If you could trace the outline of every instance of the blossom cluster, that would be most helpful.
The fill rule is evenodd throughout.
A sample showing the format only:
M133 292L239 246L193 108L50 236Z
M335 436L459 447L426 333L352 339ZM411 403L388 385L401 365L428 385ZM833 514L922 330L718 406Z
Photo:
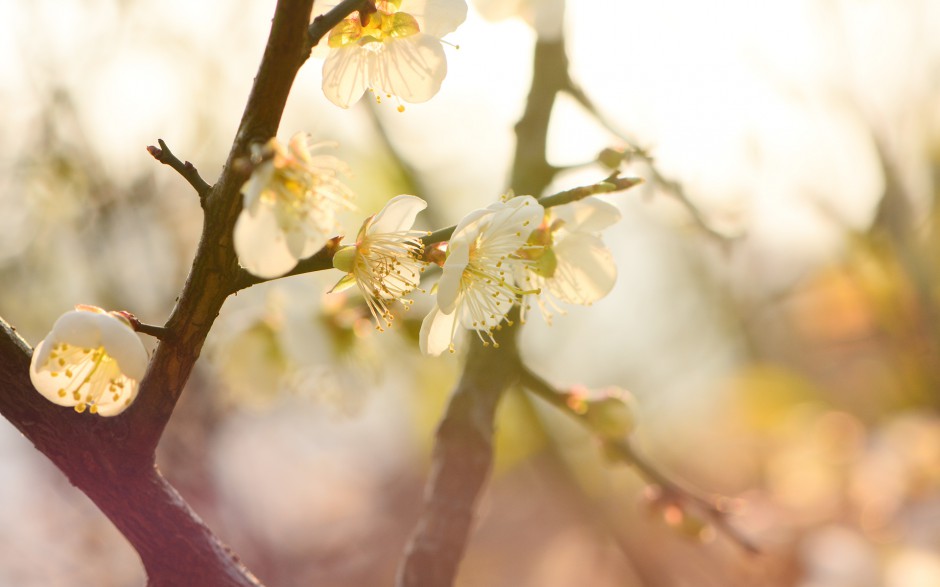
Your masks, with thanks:
M432 262L442 267L432 307L420 327L419 346L426 355L454 352L459 331L472 330L483 344L498 346L494 333L505 321L512 306L521 304L523 320L531 298L549 323L553 311L561 311L560 302L588 305L609 293L617 275L611 255L598 234L620 218L616 207L592 197L547 210L532 195L511 196L468 214L458 223L448 241L425 250L426 233L412 228L418 215L428 204L413 195L399 195L363 222L354 243L333 250L333 266L345 274L331 291L357 286L379 330L392 326L395 302L407 309L414 302L406 297L420 288L423 271ZM285 148L274 139L253 150L253 171L242 188L243 207L233 229L233 245L241 266L264 280L285 275L335 237L338 210L351 207L351 191L336 177L342 163L328 155L314 155L308 137L298 133ZM107 312L94 306L79 306L56 321L51 334L35 348L30 371L35 388L52 402L105 416L118 415L132 403L147 364L147 354L125 312Z

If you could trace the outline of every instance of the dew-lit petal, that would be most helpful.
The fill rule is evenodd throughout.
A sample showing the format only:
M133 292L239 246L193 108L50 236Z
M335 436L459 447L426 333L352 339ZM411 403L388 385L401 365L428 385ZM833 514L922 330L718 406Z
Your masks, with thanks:
M380 212L375 215L368 228L368 233L389 233L411 229L418 214L427 207L427 203L422 199L411 195L400 195L391 199Z
M240 264L252 274L265 279L271 279L285 274L296 266L298 259L290 253L284 235L280 232L274 213L262 208L256 216L243 213L237 219L234 230L234 245Z
M584 233L571 233L554 247L557 263L553 277L546 281L546 286L552 294L560 300L570 303L584 305L594 303L608 294L616 283L617 271L613 256L599 237Z
M446 55L439 39L429 35L420 33L410 36L386 41L383 51L375 54L374 69L372 73L372 81L375 91L382 95L389 94L411 103L425 102L434 96L439 90L447 71Z
M451 347L455 333L456 323L456 313L444 314L439 307L435 306L432 310L423 320L419 336L419 347L423 353L433 356L437 356Z
M453 31L466 20L468 9L467 3L463 0L406 0L402 5L402 9L414 15L419 21L422 27L422 32L439 38Z
M322 88L325 95L331 102L343 108L347 108L360 99L365 90L369 88L372 74L371 67L375 55L370 51L364 50L359 46L354 44L349 46L331 50L323 65L322 80Z

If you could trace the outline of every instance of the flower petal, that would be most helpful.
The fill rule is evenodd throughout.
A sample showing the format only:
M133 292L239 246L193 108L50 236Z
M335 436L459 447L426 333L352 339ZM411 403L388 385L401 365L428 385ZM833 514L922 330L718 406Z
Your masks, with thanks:
M233 235L235 248L240 264L252 274L267 279L278 277L290 271L297 263L297 259L291 255L272 211L265 207L261 207L254 217L244 209L236 222Z
M136 381L140 381L145 373L149 359L145 348L138 335L132 329L119 319L109 314L105 314L100 316L108 320L100 320L101 345L110 356L117 362L121 373L127 377Z
M465 241L452 241L449 246L447 259L444 264L442 274L437 286L437 301L444 312L452 313L458 301L464 271L469 261L470 243Z
M557 265L553 276L546 281L546 286L552 295L565 302L584 305L590 304L606 296L614 286L617 274L616 266L611 253L604 245L600 238L593 235L578 232L569 234L554 247L557 260Z
M444 314L439 307L435 306L422 322L419 338L419 347L424 354L437 356L449 348L453 341L456 325L456 313Z
M394 95L407 102L418 103L427 101L438 92L447 71L446 57L439 39L427 34L420 33L406 37L387 40L384 44L384 50L375 54L374 68L371 72L371 80L376 93Z
M621 214L617 207L594 197L590 197L580 201L574 202L556 209L557 217L565 221L564 229L570 231L578 231L592 233L598 232L614 224L620 220Z
M411 229L418 213L426 208L427 204L423 199L410 195L400 195L389 200L381 211L377 213L367 229L368 234L399 232Z
M57 342L63 342L73 346L84 348L96 348L101 345L100 321L104 314L92 311L74 310L65 313L57 319L50 334L47 338Z
M402 10L415 16L421 26L422 32L439 38L453 31L466 20L468 9L466 0L409 0L402 3Z
M347 108L360 99L365 90L369 87L371 79L374 53L357 45L352 45L331 50L323 65L322 76L322 88L325 95L331 102L343 108Z
M267 187L275 170L273 162L269 160L258 165L253 171L250 177L241 188L241 192L243 196L243 207L252 214L256 214L259 203L260 204L261 196Z

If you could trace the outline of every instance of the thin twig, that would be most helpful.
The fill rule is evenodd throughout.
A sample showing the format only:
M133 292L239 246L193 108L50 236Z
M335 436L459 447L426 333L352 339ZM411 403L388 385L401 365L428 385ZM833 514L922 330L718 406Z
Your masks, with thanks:
M342 21L353 12L363 9L373 3L369 0L344 0L327 12L316 17L308 28L308 35L307 44L305 50L308 54L311 49L319 43L323 36Z
M339 247L342 237L333 238L321 249L311 256L300 261L294 269L282 276L271 279L257 277L241 267L233 284L231 293L275 279L331 269L333 255ZM642 183L643 179L612 176L598 183L575 188L544 197L538 201L546 208L564 205L594 195L625 190ZM449 240L457 227L453 225L434 232L422 238L424 244L429 245Z
M194 165L188 161L183 162L173 154L163 139L158 139L159 147L151 146L147 147L148 152L158 161L173 168L193 187L201 199L205 198L212 186L202 179Z
M718 240L726 243L740 237L740 235L730 235L715 228L698 207L691 200L680 183L664 176L655 164L653 157L635 141L624 135L607 117L603 115L582 89L575 84L569 78L564 90L592 115L598 123L626 144L630 150L624 159L641 161L649 171L654 185L658 186L681 203L691 217L693 221L705 234Z
M759 554L760 550L751 540L742 534L729 523L725 505L729 499L722 496L707 496L684 486L669 477L638 452L626 437L622 439L603 439L608 455L632 466L652 484L656 485L667 499L676 503L691 505L705 516L713 526L750 554ZM521 366L520 383L527 389L553 406L558 408L583 424L589 423L586 414L573 409L572 394L560 391L525 366Z
M549 208L566 204L587 198L592 195L602 194L625 190L642 183L643 179L635 178L624 178L612 176L600 182L567 190L539 199L539 203L545 208ZM450 239L457 226L451 226L436 231L427 236L422 238L422 242L426 245L442 242Z
M276 279L325 270L333 268L332 259L334 254L339 249L342 236L337 236L332 239L322 248L311 256L302 260L288 273L278 278L268 279L255 276L243 268L239 268L238 275L234 281L231 294L251 286Z

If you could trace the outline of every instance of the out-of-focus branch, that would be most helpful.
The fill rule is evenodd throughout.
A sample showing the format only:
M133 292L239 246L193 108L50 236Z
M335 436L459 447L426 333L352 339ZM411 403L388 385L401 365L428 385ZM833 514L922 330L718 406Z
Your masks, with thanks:
M452 584L465 548L474 518L476 500L489 474L493 457L493 439L495 412L503 393L516 382L519 363L515 340L516 328L504 328L496 333L499 349L475 344L470 349L461 379L451 398L445 415L438 428L422 513L412 537L407 546L396 584L400 587L444 587ZM514 318L518 322L518 311L514 309Z
M207 195L212 186L202 179L194 165L188 161L183 162L174 155L166 144L162 139L158 139L159 147L151 146L147 147L148 152L158 161L173 168L193 187L201 199Z
M691 200L680 183L666 177L660 172L651 155L635 141L626 136L605 116L600 111L583 90L574 83L570 78L566 78L564 91L570 95L594 117L596 121L626 144L630 150L622 156L624 161L640 161L645 165L651 176L653 185L657 186L673 197L686 209L693 221L705 234L722 242L728 242L735 239L738 235L729 235L715 228L708 220L700 209Z
M681 508L690 507L703 516L716 528L747 552L753 554L759 553L758 547L729 523L728 516L730 499L720 496L707 496L685 487L673 480L637 451L627 438L617 439L604 438L603 442L607 455L632 466L661 492L660 500L665 503L675 503ZM573 394L561 391L527 368L522 365L520 373L520 383L537 396L590 428L590 422L588 414L574 409Z
M496 408L505 391L516 381L521 362L515 342L516 328L504 328L499 334L499 349L484 347L475 341L471 343L461 380L448 405L445 417L438 430L422 515L406 548L397 579L397 587L445 587L453 584L459 562L463 556L474 515L475 504L489 474L493 456L492 438ZM566 71L567 65L563 39L549 40L538 39L535 47L532 85L523 117L516 126L517 142L510 187L518 194L540 195L552 180L557 170L547 163L545 148L549 118L556 93L561 89L559 70ZM510 312L509 319L518 323L518 307Z

